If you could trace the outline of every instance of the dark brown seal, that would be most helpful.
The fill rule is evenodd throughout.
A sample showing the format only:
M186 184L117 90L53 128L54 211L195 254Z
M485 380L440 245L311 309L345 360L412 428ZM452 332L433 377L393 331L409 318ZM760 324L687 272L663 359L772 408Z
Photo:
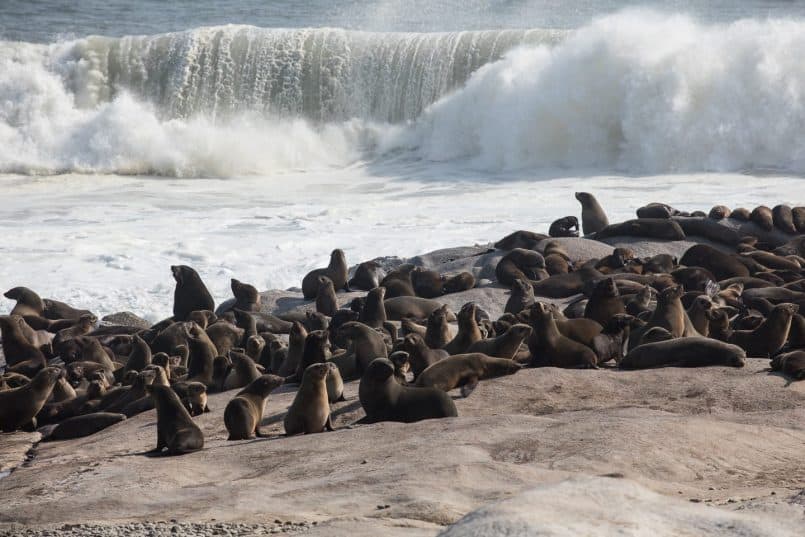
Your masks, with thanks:
M528 341L528 345L531 356L531 366L551 366L569 368L597 368L597 358L592 349L561 334L558 329L550 309L546 304L537 302L530 309L531 324L533 331Z
M37 372L30 382L20 387L7 390L0 392L0 429L4 432L11 432L31 423L50 397L52 390L62 373L61 369L56 367L46 367Z
M786 233L793 234L798 232L793 220L793 211L791 207L787 205L781 204L774 207L772 211L773 222L776 227Z
M446 351L440 348L430 348L419 334L412 333L405 336L400 348L408 354L408 361L415 380L426 368L433 364L450 356Z
M530 326L523 324L516 324L511 326L502 334L497 337L479 340L471 344L466 351L468 353L481 353L491 357L513 359L519 350L521 345L527 340L533 330Z
M359 264L356 269L353 277L349 280L348 284L351 289L355 289L368 291L379 286L381 281L385 278L385 272L377 261L368 261Z
M335 289L344 289L349 290L347 286L348 269L344 253L341 249L336 249L331 252L329 265L327 267L315 269L307 274L303 279L302 284L302 290L305 299L310 300L315 299L319 286L318 276L327 276L333 283Z
M578 219L574 216L567 216L556 220L549 226L549 237L578 237L579 233L579 224Z
M640 345L632 350L624 357L619 366L624 369L643 369L661 367L695 367L718 366L743 367L745 363L746 355L741 347L708 338L697 336L698 337L679 338Z
M774 227L774 221L772 211L769 207L761 205L755 208L750 214L749 219L760 227L766 231L772 231Z
M212 297L199 275L193 268L185 265L170 266L176 284L174 295L174 304L173 311L175 321L183 321L187 319L191 312L198 310L205 310L214 311L215 307Z
M749 357L769 357L778 352L785 344L788 337L793 315L797 313L799 308L796 304L783 303L775 306L764 322L753 331L737 330L733 331L727 341L744 349Z
M510 359L494 358L481 353L467 353L463 354L453 355L430 366L417 377L416 386L421 387L434 387L447 392L457 388L461 388L462 395L466 397L475 389L481 380L514 374L523 367Z
M458 313L458 331L456 335L443 349L451 355L465 353L468 347L483 338L476 318L477 304L471 302L464 305Z
M515 280L520 279L530 281L535 281L543 279L545 272L545 261L543 257L540 253L530 250L515 248L505 255L498 263L495 270L497 280L500 284L508 286L514 285Z
M770 361L770 367L772 371L778 371L790 377L795 380L805 380L805 351L799 350L777 355Z
M157 445L149 454L158 454L167 449L167 455L176 455L193 452L202 449L204 444L204 439L202 431L193 421L187 410L180 400L177 394L169 387L152 385L147 385L146 390L153 400L157 411Z
M605 327L614 315L625 313L625 307L620 297L620 294L613 278L606 278L596 283L595 287L589 301L586 306L583 317L594 320Z
M287 435L307 434L333 430L330 413L330 407L326 385L326 379L331 370L337 367L330 362L313 364L305 370L300 387L284 419L284 427Z
M608 226L609 222L605 212L596 199L592 194L584 192L575 192L575 198L581 203L582 209L582 228L584 235L589 235L600 231Z
M224 414L224 422L229 434L228 440L239 440L248 439L255 435L259 437L264 436L260 430L260 423L262 419L268 395L283 383L283 379L275 375L265 374L254 380L242 390L227 404Z
M40 296L32 290L26 287L15 287L5 292L4 296L9 299L17 301L9 315L19 315L23 316L27 315L44 316L44 303Z
M316 307L316 311L331 318L339 308L334 285L331 279L326 276L318 276L318 288L315 300Z

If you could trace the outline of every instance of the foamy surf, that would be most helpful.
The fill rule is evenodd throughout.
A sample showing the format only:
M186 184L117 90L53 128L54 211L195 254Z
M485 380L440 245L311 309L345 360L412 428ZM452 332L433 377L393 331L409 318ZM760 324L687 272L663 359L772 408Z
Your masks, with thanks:
M284 30L237 26L203 28L170 34L116 38L91 37L52 45L0 42L0 172L29 174L80 173L148 174L181 177L268 175L296 170L338 168L403 155L426 162L448 161L486 171L550 168L589 169L631 174L774 169L797 173L805 172L805 68L798 59L805 50L805 21L748 20L707 26L684 16L669 16L643 11L629 11L602 18L570 33L539 29L426 34L361 32L333 29Z

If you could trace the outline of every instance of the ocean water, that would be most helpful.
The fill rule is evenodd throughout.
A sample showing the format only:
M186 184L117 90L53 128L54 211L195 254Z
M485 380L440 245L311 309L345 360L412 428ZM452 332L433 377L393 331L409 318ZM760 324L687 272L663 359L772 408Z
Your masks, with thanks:
M155 320L170 314L173 283L168 265L189 264L197 268L219 302L228 297L231 276L267 289L298 285L306 271L326 263L331 248L342 247L351 265L379 255L413 255L434 248L493 241L518 228L545 231L553 219L580 212L573 191L594 191L613 219L628 218L639 205L659 200L692 210L714 205L805 204L805 3L764 1L668 2L451 1L137 2L0 2L0 260L0 287L22 285L103 314L126 309Z

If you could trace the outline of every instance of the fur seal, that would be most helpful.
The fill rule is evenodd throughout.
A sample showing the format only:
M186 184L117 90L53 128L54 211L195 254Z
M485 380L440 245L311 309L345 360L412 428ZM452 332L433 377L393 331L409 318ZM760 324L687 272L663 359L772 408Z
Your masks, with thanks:
M776 206L772 210L772 214L774 226L786 233L793 234L798 232L793 220L793 211L791 207L787 205L781 204Z
M624 369L643 369L661 367L691 367L722 366L741 367L745 365L746 354L741 347L708 338L697 336L698 337L680 338L643 344L633 349L624 357L618 366Z
M342 335L352 341L346 353L355 356L355 362L358 375L362 374L365 369L375 358L388 356L388 350L383 337L379 332L359 322L352 321L344 324L340 330Z
M703 244L697 244L688 249L680 259L680 263L689 267L701 267L707 269L716 277L718 281L734 277L746 277L750 276L749 270L733 255L726 254L710 246Z
M401 265L386 275L381 281L380 286L386 288L386 298L390 298L406 296L416 296L412 281L412 271L416 268L413 264L407 263Z
M182 381L173 385L174 390L191 416L196 416L210 411L207 402L207 386L199 382L186 382Z
M642 322L633 316L626 314L616 314L610 318L608 322L604 327L601 333L595 336L592 347L597 357L597 363L601 364L614 359L617 363L622 359L625 344L629 337L632 328L640 326Z
M533 283L534 293L537 296L552 298L566 298L581 292L585 284L589 281L597 280L605 277L602 273L594 268L586 267L570 273L553 275L546 279Z
M503 334L493 338L484 339L474 342L466 349L466 353L480 353L491 357L513 359L519 350L521 345L528 339L532 332L532 328L525 324L514 324L507 329Z
M215 347L203 331L195 325L193 325L192 332L188 332L187 337L189 352L187 380L191 382L197 381L202 383L208 387L214 386L213 363L218 354Z
M792 210L792 220L796 229L797 233L805 233L805 207L794 207Z
M442 276L439 272L421 267L416 267L410 272L411 280L415 294L420 297L427 298L435 298L444 294L443 286L444 282Z
M400 348L408 354L408 361L415 380L426 368L433 364L448 357L448 352L440 348L430 348L419 334L412 334L405 335Z
M517 279L532 281L542 280L546 273L545 268L545 260L541 254L532 250L528 250L519 248L515 248L508 252L498 263L495 270L496 278L501 285L512 286Z
M331 318L339 308L334 285L331 279L323 275L318 277L318 288L315 299L316 311Z
M728 218L740 221L746 222L750 220L750 211L745 208L741 207L733 210L728 217Z
M738 346L745 350L750 357L768 357L778 352L786 343L791 325L793 315L797 313L799 308L796 304L783 303L775 306L764 322L754 330L750 331L738 330L733 331L727 342Z
M126 415L120 413L102 412L97 412L68 418L57 425L46 439L48 441L55 441L86 437L109 427L126 419Z
M448 392L456 388L462 388L461 392L464 397L468 396L477 386L480 380L488 379L513 374L520 370L522 366L510 359L494 358L481 353L467 353L453 355L430 366L417 377L415 385L419 387L433 387Z
M686 314L697 334L706 337L709 335L709 326L710 320L708 313L711 309L713 305L711 299L705 295L698 295L693 301L690 307L686 310Z
M31 344L23 334L20 324L22 318L16 314L9 316L0 316L0 333L2 336L2 347L6 363L10 366L27 363L31 364L34 367L40 367L44 365L46 360L42 351Z
M20 387L7 390L0 392L0 429L4 432L12 432L32 422L49 398L55 385L62 373L61 369L56 367L44 367L28 383ZM37 423L33 422L34 428Z
M427 319L427 324L424 336L424 340L427 346L433 349L442 349L452 338L448 323L449 318L451 314L448 309L447 305L445 304L431 312Z
M537 302L530 309L531 324L533 331L528 341L528 345L531 356L531 366L550 366L570 368L597 368L597 358L592 349L565 336L560 333L549 307L545 303Z
M458 331L456 335L448 344L444 346L444 350L453 355L465 353L467 348L474 343L483 339L476 318L477 304L471 302L464 305L459 312L458 317Z
M326 378L332 369L337 367L330 362L313 364L304 371L301 384L284 420L285 435L307 434L333 430L330 413L330 408L326 386Z
M549 232L549 237L578 237L579 233L579 224L578 219L574 216L566 216L555 221L550 225Z
M672 221L677 222L687 237L694 236L703 237L718 243L734 247L740 244L744 238L741 232L723 225L712 219L704 217L674 217Z
M266 374L255 379L236 395L227 405L224 412L224 422L229 435L228 440L241 440L248 439L255 435L259 437L264 436L260 430L260 423L262 419L268 395L283 383L283 379L277 375Z
M214 311L215 307L212 297L199 275L193 268L185 265L170 266L176 283L174 295L174 304L173 311L175 321L182 321L186 320L190 313L197 310L205 310Z
M192 420L190 415L176 393L169 387L150 384L146 388L147 393L152 397L157 413L157 447L148 453L153 454L161 453L167 447L167 455L176 455L193 452L202 449L204 444L204 439L202 431Z
M400 297L386 298L384 301L387 319L394 321L399 321L405 318L420 319L426 319L435 310L442 307L443 303L435 300L412 296L398 296ZM455 320L455 316L448 310L447 320L451 321Z
M46 318L52 320L63 320L61 319L78 320L82 315L91 314L93 313L89 311L75 308L66 303L47 298L42 300L44 305L43 316Z
M772 210L766 206L761 205L755 208L750 214L749 219L765 231L772 231L774 227L774 223Z
M239 281L238 279L231 278L230 285L235 301L231 308L249 312L255 312L260 311L261 299L259 292L254 286Z
M778 371L796 380L805 380L805 351L799 350L778 355L773 358L770 363L770 367L772 371Z
M467 271L463 271L445 279L443 287L444 294L450 294L465 291L474 288L476 284L476 280L473 274Z
M125 371L133 370L136 371L141 371L152 362L152 355L150 347L148 345L139 335L135 334L133 338L132 350L126 362Z
M666 204L654 202L652 202L636 210L636 217L643 219L651 218L656 219L667 219L679 211Z
M240 388L246 386L253 381L261 376L261 373L257 367L256 363L247 355L240 351L243 349L231 349L228 354L232 367L224 382L224 391Z
M668 331L675 338L679 338L683 336L686 326L687 315L681 301L684 290L682 286L673 286L665 289L658 294L657 301L657 307L645 326L640 330L635 331L634 337L630 337L629 344L630 350L640 344L644 332L654 327L658 327Z
M301 361L308 332L300 322L294 322L289 335L289 341L287 355L278 370L271 367L279 376L288 377L296 373L298 366Z
M719 220L724 219L729 217L732 211L727 207L723 205L718 205L711 208L707 217L715 220Z
M504 313L518 314L522 311L534 304L536 300L534 295L533 286L529 282L518 277L513 283L510 296L504 308Z
M385 278L385 272L377 261L368 261L359 264L356 269L353 277L349 280L348 284L350 288L368 291L379 286L381 281Z
M598 231L593 236L595 240L621 236L639 237L643 237L666 240L683 240L687 237L679 224L675 220L651 218L640 218L609 225Z
M582 209L582 228L584 235L589 235L600 231L608 226L609 222L606 214L596 199L592 194L584 192L575 192L575 198L581 203Z
M401 386L394 378L395 367L388 359L378 358L371 363L361 378L359 386L359 400L366 414L365 423L374 423L384 421L394 421L410 423L422 420L458 416L457 410L451 398L444 391L434 388Z
M327 276L333 283L335 289L342 289L349 290L347 285L348 273L348 269L344 253L341 249L336 249L331 252L329 265L325 268L321 268L315 269L307 274L303 279L302 284L303 295L306 300L310 300L315 299L319 286L318 276Z
M44 303L40 296L32 290L26 287L15 287L5 292L4 296L9 299L17 301L9 315L18 315L23 316L28 315L32 315L40 317L44 316Z
M595 287L589 301L585 307L584 316L586 318L594 320L605 327L614 315L625 313L625 307L620 297L620 294L613 278L606 278L596 283Z
M227 355L232 348L240 347L245 334L244 330L226 321L219 321L209 326L205 331L209 339L213 344L217 351L217 355Z
M534 250L542 240L550 238L546 235L524 230L519 230L510 234L493 244L496 249L509 250L516 248L530 249Z
M408 384L407 379L407 375L410 370L409 353L402 351L396 351L389 356L389 359L394 366L394 379L400 384L404 386Z

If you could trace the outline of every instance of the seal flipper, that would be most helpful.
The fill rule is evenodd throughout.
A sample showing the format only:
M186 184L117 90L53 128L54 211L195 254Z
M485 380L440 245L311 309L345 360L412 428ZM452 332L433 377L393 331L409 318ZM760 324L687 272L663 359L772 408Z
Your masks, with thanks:
M325 423L325 430L330 432L334 431L333 425L332 424L331 417L329 414Z
M476 377L472 377L467 383L462 386L460 390L462 397L467 398L477 387L479 383L479 379Z

